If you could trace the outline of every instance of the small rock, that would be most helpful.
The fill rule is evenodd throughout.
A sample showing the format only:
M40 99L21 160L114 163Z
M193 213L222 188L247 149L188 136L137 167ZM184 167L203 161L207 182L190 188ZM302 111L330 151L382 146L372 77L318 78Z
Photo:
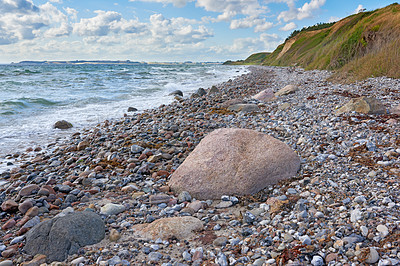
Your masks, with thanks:
M259 258L255 260L253 264L253 266L261 266L265 265L265 259L261 258Z
M18 208L21 213L24 214L31 208L33 207L33 204L31 200L29 199L26 200L20 204Z
M15 238L11 240L10 244L13 245L17 243L19 243L25 239L25 236L24 235L22 236L15 237Z
M28 196L32 194L37 193L40 189L41 188L37 185L35 184L31 184L29 185L28 185L24 187L19 191L18 195L21 197Z
M11 228L15 226L16 225L16 221L12 218L10 219L2 226L2 230L6 230Z
M149 262L153 263L158 262L162 259L162 254L158 252L150 252L148 256L148 258Z
M77 150L80 151L85 149L90 146L90 143L87 141L82 141L80 142L79 142L77 146Z
M212 95L218 93L219 93L220 90L215 86L212 86L208 92L208 95Z
M369 253L366 258L365 262L371 264L378 262L379 258L380 258L379 254L375 248L370 247L369 249Z
M193 202L192 202L187 205L187 207L193 209L194 211L195 212L200 211L198 210L203 209L205 204L204 205L201 201L197 200Z
M336 261L338 256L338 254L336 253L331 253L327 255L325 259L325 261L327 264L332 261Z
M358 196L354 198L354 202L361 204L362 203L366 202L366 200L365 196Z
M388 230L387 226L381 224L377 226L377 230L379 233L379 234L382 238L386 237L389 233L389 228Z
M14 256L17 252L17 250L13 248L8 248L10 249L7 249L0 254L5 258L8 258Z
M109 235L109 240L113 242L115 242L119 240L121 236L122 235L118 232L119 231L115 229L111 229Z
M322 266L324 265L324 261L322 257L317 255L315 256L313 256L311 263L314 266Z
M310 245L312 244L312 240L311 239L308 235L303 235L305 236L300 236L299 239L301 241L303 245Z
M17 203L13 200L10 199L5 201L1 204L1 209L5 212L14 212L18 210L18 203Z
M157 194L155 195L151 195L149 198L149 203L155 205L153 204L168 203L170 201L171 197L169 195L165 194Z
M181 217L162 218L155 221L151 223L134 225L132 228L137 235L141 237L155 239L161 238L162 239L171 239L169 238L185 239L189 238L194 232L200 231L203 227L203 222L196 218L189 216L185 216Z
M219 209L228 208L234 205L233 204L231 201L222 201L216 205L215 208Z
M84 263L85 259L84 257L81 257L77 258L71 261L72 266L73 265L77 265L81 263Z
M31 228L40 223L40 218L37 216L36 216L32 218L23 225L23 228Z
M200 97L205 95L208 93L202 88L198 88L200 89L196 90L195 94L199 95Z
M220 266L228 266L228 262L225 254L221 252L219 252L215 260L215 263L219 265Z
M184 251L182 254L183 260L187 261L191 261L192 259L190 253L188 251Z
M71 123L64 120L60 120L62 121L57 121L54 125L53 127L59 129L68 129L73 127L73 125Z
M298 87L294 85L288 85L284 87L275 93L275 96L282 96L290 94L296 92L298 89Z
M172 92L168 95L173 96L177 96L175 95L183 97L183 92L180 90L176 90Z
M226 237L222 236L217 238L213 241L213 244L216 246L225 246L227 244L228 240Z
M114 266L123 264L122 263L122 259L119 256L115 256L113 257L106 262L108 263L104 265Z
M130 149L130 151L134 154L141 153L144 149L144 148L138 145L132 145Z
M134 112L138 111L138 109L133 107L128 107L127 113L128 112Z
M360 228L362 236L367 237L368 235L369 230L368 229L366 226L361 226Z
M186 202L190 202L192 198L191 197L190 193L186 191L181 191L183 192L179 193L178 198L178 203Z
M351 218L350 216L350 221L353 223L357 222L357 221L362 219L362 214L360 210L359 209L355 209L351 211L350 214Z
M107 204L100 208L100 214L103 214L108 216L112 215L116 215L122 212L126 209L124 205L109 203L107 203Z
M0 266L13 266L14 265L13 261L9 260L5 260L1 262L0 261Z

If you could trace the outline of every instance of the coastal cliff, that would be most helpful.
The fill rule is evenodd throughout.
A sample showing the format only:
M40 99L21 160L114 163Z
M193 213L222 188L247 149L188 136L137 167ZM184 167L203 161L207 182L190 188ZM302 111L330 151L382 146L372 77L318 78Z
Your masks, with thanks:
M341 77L345 76L350 80L359 80L373 76L386 76L399 79L400 75L399 67L400 63L400 20L400 5L395 3L386 7L372 11L362 12L346 17L335 23L318 24L295 32L271 53L261 53L253 54L243 61L231 62L231 64L239 64L279 66L299 66L307 70L316 69L336 70L334 77Z

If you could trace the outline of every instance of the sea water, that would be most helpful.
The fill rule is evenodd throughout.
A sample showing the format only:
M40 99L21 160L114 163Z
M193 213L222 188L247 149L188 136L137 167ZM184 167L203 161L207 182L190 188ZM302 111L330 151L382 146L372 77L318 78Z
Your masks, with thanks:
M92 126L107 119L121 118L130 106L142 111L173 101L173 96L168 95L175 90L181 90L186 97L200 87L207 88L245 73L248 68L241 66L206 65L122 65L92 64L74 65L66 64L54 65L0 65L0 159L8 154L24 151L28 147L44 146L57 138L64 137L83 128ZM65 120L75 125L73 129L64 131L53 128L54 123L59 120Z

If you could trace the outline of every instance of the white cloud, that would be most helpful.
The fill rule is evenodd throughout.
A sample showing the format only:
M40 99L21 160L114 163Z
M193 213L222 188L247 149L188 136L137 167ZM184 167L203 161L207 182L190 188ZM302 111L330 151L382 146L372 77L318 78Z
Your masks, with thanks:
M0 31L2 33L0 40L0 44L9 44L24 40L29 40L43 36L61 36L70 34L71 28L69 25L67 16L61 12L49 2L46 3L40 6L35 6L30 0L5 0L0 3L1 16L0 17Z
M311 0L310 2L306 3L300 8L296 8L294 0L287 0L286 2L289 8L289 10L281 12L278 16L278 20L283 20L284 22L288 22L296 19L300 20L308 18L313 17L314 14L319 11L321 7L325 4L326 0Z
M77 17L78 11L72 8L68 7L67 7L63 9L65 10L65 12L69 15L71 19L76 20L77 20Z
M290 31L298 27L297 26L294 22L293 22L289 22L291 23L288 23L284 26L279 29L282 31Z
M122 19L121 14L113 11L106 11L98 10L93 12L97 14L97 16L90 18L85 19L81 19L78 23L74 24L73 32L77 34L83 36L104 36L108 34L115 28L115 24Z
M232 45L226 46L215 46L210 48L211 51L216 53L225 55L230 56L236 56L239 58L244 58L255 52L272 51L283 41L277 34L271 34L263 33L257 38L250 38L252 37L244 38L238 38L233 41Z
M354 10L353 14L356 14L362 12L366 10L363 6L362 4L359 4L357 8Z
M234 29L249 28L255 27L254 31L256 32L260 32L265 31L272 27L274 23L268 22L264 19L251 16L242 19L232 20L230 24L230 29Z
M257 0L197 0L196 6L202 7L207 11L223 13L217 17L219 21L228 21L238 14L241 14L251 16L258 16L264 13L267 7L261 6Z
M207 28L203 25L199 25L197 28L192 25L199 23L197 20L183 18L181 17L168 19L164 18L161 14L155 14L150 17L150 25L148 25L152 37L155 42L165 42L165 44L172 43L195 43L203 41L213 36L213 33Z
M4 0L0 2L0 12L3 13L7 13L11 12L20 14L32 12L38 12L39 8L33 4L34 3L30 0Z
M172 4L177 7L184 7L188 2L192 2L194 0L128 0L131 2L139 1L146 2L154 2L166 4Z

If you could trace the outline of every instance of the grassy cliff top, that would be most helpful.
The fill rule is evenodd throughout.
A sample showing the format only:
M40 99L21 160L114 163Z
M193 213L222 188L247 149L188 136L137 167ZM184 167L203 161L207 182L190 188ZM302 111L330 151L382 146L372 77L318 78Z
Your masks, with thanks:
M327 23L315 25L296 32L282 44L277 47L272 53L261 53L253 54L245 60L236 62L236 64L249 64L283 66L297 65L307 69L327 69L336 71L336 77L346 76L349 80L364 79L373 76L386 76L400 79L400 5L395 3L384 8L352 15L332 24Z

